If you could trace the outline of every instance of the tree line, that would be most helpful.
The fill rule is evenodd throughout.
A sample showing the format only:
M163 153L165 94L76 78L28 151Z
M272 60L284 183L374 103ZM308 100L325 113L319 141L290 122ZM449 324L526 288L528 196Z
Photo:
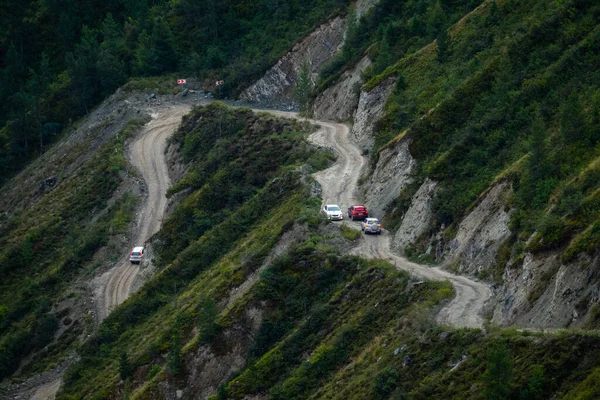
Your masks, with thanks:
M41 0L24 3L8 0L0 6L0 97L6 101L0 103L0 184L17 171L28 161L42 153L68 124L85 114L133 76L156 76L179 71L209 82L218 77L226 82L219 92L229 96L258 76L297 40L325 19L347 7L348 0L228 0L224 1L210 0L94 0L76 1Z

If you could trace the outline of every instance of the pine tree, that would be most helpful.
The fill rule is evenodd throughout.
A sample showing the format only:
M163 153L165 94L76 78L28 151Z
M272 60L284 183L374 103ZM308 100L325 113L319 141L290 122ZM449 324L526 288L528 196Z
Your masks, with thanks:
M182 367L182 346L181 339L179 333L176 333L171 342L169 357L167 363L168 368L170 372L174 375L178 375L181 371Z
M216 334L218 330L219 326L215 322L215 320L218 315L218 309L216 304L213 299L207 298L202 304L199 313L198 317L198 321L199 337L201 341L206 342L212 339Z
M573 90L567 99L567 100L563 106L560 115L560 131L563 138L566 143L572 143L577 142L587 137L587 128L586 120L580 98L576 90Z
M306 113L308 108L308 104L313 85L311 77L310 68L308 60L305 58L302 63L296 81L293 91L293 97L295 101L299 104L301 109L301 113Z
M126 380L133 376L134 369L129 360L127 354L123 351L120 356L119 363L119 371L120 377L122 380Z
M97 59L98 61L99 47L97 39L97 32L85 26L84 25L80 42L76 47L74 52L67 55L67 65L71 82L71 89L75 95L79 111L84 111L88 114L88 109L98 92Z
M492 26L497 25L500 19L498 6L495 0L493 0L490 5L489 11L485 21L485 25L489 27Z
M442 29L437 39L437 58L439 62L443 62L447 60L449 49L450 43L450 39L446 29Z
M545 161L546 151L545 141L546 135L546 128L539 109L532 123L531 129L530 154L529 163L531 177L538 178L542 175L543 169L543 165Z
M487 359L487 368L483 377L485 385L485 398L489 400L503 400L508 399L511 392L512 370L512 363L509 356L507 347L503 342L489 349Z
M373 66L373 70L374 74L378 74L384 71L387 67L393 63L393 59L392 50L389 39L389 31L386 29L383 34L379 46L378 52Z

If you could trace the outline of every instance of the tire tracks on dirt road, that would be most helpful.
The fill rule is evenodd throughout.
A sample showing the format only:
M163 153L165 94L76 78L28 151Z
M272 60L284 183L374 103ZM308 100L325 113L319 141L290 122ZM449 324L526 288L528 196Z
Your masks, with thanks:
M451 281L456 295L438 313L436 319L438 323L461 327L481 328L484 322L482 312L485 304L491 296L491 291L489 286L483 283L471 280L467 277L455 275L439 268L413 263L393 253L390 249L390 234L384 230L381 235L375 236L364 235L359 246L353 249L353 253L366 258L378 258L386 260L393 264L397 268L408 272L420 278L436 281ZM322 127L308 138L313 144L330 148L337 154L337 161L332 167L314 174L314 178L320 183L323 190L323 203L336 203L344 210L351 205L359 202L356 197L360 173L366 161L359 149L350 141L349 127L343 124L309 120L309 121ZM297 114L278 112L276 115L298 118ZM360 229L360 224L352 221L345 221L356 229Z
M151 122L147 124L130 149L130 161L140 171L148 189L148 194L138 218L138 230L136 245L141 245L159 230L167 202L165 194L170 184L164 154L166 139L177 129L183 116L190 110L190 106L180 105L154 114ZM353 253L369 258L381 258L387 260L400 269L405 270L421 278L435 280L448 280L453 284L456 295L438 314L438 322L460 327L481 327L483 323L482 310L491 293L489 286L462 276L457 276L439 268L413 263L392 253L390 249L390 234L385 232L379 237L365 236L360 245L354 249ZM308 121L321 127L309 137L310 141L317 146L332 148L337 157L337 162L328 169L315 173L314 177L323 187L323 202L328 203L337 203L344 209L357 202L358 182L361 171L366 162L360 151L350 140L349 127L344 124L307 119ZM112 309L126 300L130 293L134 281L139 271L139 266L130 264L126 256L111 273L104 290L104 318ZM256 110L282 117L301 119L297 113L271 110ZM360 230L360 224L349 222L355 228Z
M165 157L166 139L179 127L182 117L190 111L190 105L179 105L171 108L161 110L151 114L153 118L143 129L129 149L129 158L134 167L140 172L147 188L147 195L138 215L134 246L141 246L154 234L159 231L167 203L166 193L170 185L170 181ZM114 308L125 301L130 295L135 280L140 270L140 266L129 262L127 252L125 256L117 266L109 271L107 280L102 292L103 305L100 309L100 320L104 319L110 312Z

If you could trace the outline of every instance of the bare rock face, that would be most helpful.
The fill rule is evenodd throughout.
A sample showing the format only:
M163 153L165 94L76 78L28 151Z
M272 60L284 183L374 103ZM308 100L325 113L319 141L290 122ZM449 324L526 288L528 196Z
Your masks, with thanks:
M346 26L346 20L338 16L325 23L299 42L270 69L266 72L264 76L248 88L239 97L250 102L273 101L292 103L292 89L305 58L308 62L314 80L323 67L339 50L343 44Z
M363 150L370 150L373 146L374 142L373 135L373 130L376 122L383 116L385 104L394 87L395 77L389 77L376 87L370 91L362 91L359 98L358 107L354 116L354 123L351 134L356 144Z
M343 73L335 85L327 89L316 98L313 107L313 114L315 119L326 120L346 121L350 119L358 106L359 98L358 94L361 83L361 72L371 64L369 58L365 55L357 64L354 68Z
M413 242L420 236L427 231L434 216L432 206L434 196L437 183L427 178L413 197L409 208L403 218L401 225L394 235L393 244L394 248L402 255L405 247Z
M509 237L510 233L508 226L511 214L505 210L506 200L511 191L510 183L503 182L492 187L483 197L472 211L461 221L455 238L448 244L445 265L459 262L459 272L475 276L480 272L494 265L497 252L502 243Z
M355 4L356 17L359 18L366 14L371 8L379 2L379 0L357 0Z
M504 284L497 293L492 322L503 325L515 325L532 328L562 328L572 326L581 326L585 321L590 308L600 300L600 288L597 283L599 273L598 269L600 262L599 258L591 259L587 256L582 256L577 260L568 264L562 264L559 251L553 251L548 253L536 254L527 253L521 265L507 265L503 276Z
M381 151L376 167L366 188L366 203L369 208L369 214L375 217L381 218L386 207L395 199L399 196L402 191L412 180L413 173L416 166L416 161L411 155L409 149L409 140L403 139L391 147Z
M242 368L246 362L249 348L252 344L253 326L259 325L262 317L262 311L252 308L245 311L244 315L245 321L241 324L237 324L221 332L209 345L202 345L193 351L186 353L185 358L185 383L164 381L160 383L152 392L147 394L153 398L174 399L182 398L189 399L205 399L216 393L219 385L234 373Z

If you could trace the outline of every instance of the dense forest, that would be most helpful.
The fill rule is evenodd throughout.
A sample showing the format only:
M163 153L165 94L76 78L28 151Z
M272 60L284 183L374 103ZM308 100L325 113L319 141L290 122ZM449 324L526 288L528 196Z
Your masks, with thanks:
M280 1L152 0L72 1L40 0L27 2L7 1L0 6L0 95L4 100L0 107L0 183L29 160L42 152L71 123L90 111L102 99L111 94L132 77L158 76L178 71L204 82L212 82L216 78L226 81L217 94L223 96L234 93L257 77L297 40L318 24L337 13L346 12L347 0L290 0Z

